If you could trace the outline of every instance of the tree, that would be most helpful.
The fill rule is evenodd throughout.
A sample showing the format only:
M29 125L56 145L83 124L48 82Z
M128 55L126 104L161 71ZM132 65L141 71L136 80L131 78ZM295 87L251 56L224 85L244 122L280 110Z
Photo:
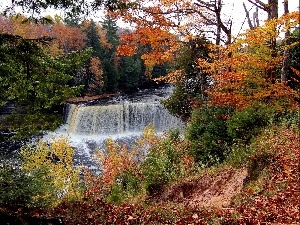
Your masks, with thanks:
M255 5L259 8L267 12L268 17L267 20L273 20L278 18L278 0L268 0L268 3L265 3L259 0L247 0L251 3ZM272 50L272 56L275 57L276 57L277 52L276 51L276 39L273 38L269 40L270 42L270 47ZM276 71L272 70L269 73L271 78L274 79L275 79L276 73ZM273 31L276 32L276 26L273 26Z
M232 39L231 28L232 30L232 21L230 18L227 22L227 25L222 19L222 13L223 1L221 0L207 1L198 0L194 3L200 8L197 11L197 12L207 25L214 26L216 27L216 34L215 32L216 38L216 45L220 45L221 43L221 32L224 32L226 36L225 44L230 44ZM215 16L210 16L212 14Z
M285 49L284 52L284 57L282 65L281 76L281 81L283 82L287 82L288 78L288 72L289 66L290 54L288 49ZM288 28L285 33L285 41L288 46L290 43L290 29ZM286 0L283 2L284 6L284 15L287 15L289 13L288 4L288 0ZM289 22L288 20L287 23Z
M119 84L119 88L123 90L132 90L138 88L141 83L142 65L142 61L139 57L135 56L124 56L119 59L118 71L120 78Z
M131 3L127 3L121 0L104 0L100 1L96 0L92 1L79 0L77 1L55 0L11 0L11 4L7 8L5 11L8 12L20 6L23 11L32 15L40 14L42 11L52 9L50 8L57 9L63 9L66 14L71 17L75 14L79 14L81 13L85 14L89 14L91 8L98 9L104 6L106 8L110 10L121 9L127 8L131 6Z
M85 36L81 30L80 28L67 26L61 23L57 23L53 25L50 35L55 38L55 42L57 43L59 48L62 49L65 54L71 53L72 51L76 51L81 50L85 47L86 43L85 42Z
M86 84L85 85L87 90L85 92L88 94L86 95L91 95L102 94L104 85L103 71L100 59L99 58L94 56L95 57L90 58L89 61L88 65L86 67L84 72L83 73L85 77Z
M270 49L270 39L277 39L280 32L274 32L274 26L285 29L286 21L289 20L288 26L292 27L297 25L298 12L294 12L275 20L266 21L265 25L248 31L233 43L226 48L222 48L220 54L214 55L214 60L210 62L200 59L199 66L209 73L213 74L213 88L208 92L210 97L210 102L215 105L228 105L238 109L244 108L256 102L262 102L271 105L278 111L283 111L287 108L296 106L297 93L285 84L280 82L280 79L276 79L271 75L274 71L278 72L281 67L282 58L279 53L275 58L272 47ZM232 57L228 57L228 52L232 53Z
M253 22L252 24L252 20L251 20L249 12L244 2L243 5L247 19L248 23L250 29L254 29L255 27L259 26L258 11L258 7L256 7L256 10L253 14Z
M84 62L89 57L90 51L79 53L72 53L66 56L57 57L53 57L47 54L44 47L50 40L45 38L33 39L26 39L19 36L4 34L0 34L1 38L0 45L1 64L0 75L1 83L0 88L3 92L1 101L4 102L10 100L15 102L15 113L8 118L11 122L11 130L18 131L20 135L27 135L47 129L55 129L62 121L62 116L61 111L65 100L78 94L78 87L74 87L70 86L70 82L73 78L73 73L80 69Z
M119 43L119 37L117 33L118 29L116 22L116 20L109 15L106 15L105 19L101 22L102 28L104 30L106 39L109 44L104 50L102 58L104 73L107 78L107 91L113 92L117 90L119 77L117 66L118 60L116 56L116 49Z
M278 18L278 0L268 0L267 4L259 0L249 0L247 1L253 4L260 9L261 9L266 12L267 12L268 18L266 19L270 20L276 18Z
M197 66L197 62L199 58L205 60L210 61L209 53L209 48L207 47L210 43L203 37L199 37L198 39L194 39L189 42L179 51L177 59L173 64L173 69L178 72L178 76L177 80L171 80L175 85L175 89L172 95L166 100L162 101L164 106L174 115L181 118L185 121L190 118L193 107L196 107L198 103L207 100L207 96L206 91L209 89L210 75ZM163 78L163 79L168 78L170 74ZM174 71L171 75L171 77L174 77Z
M149 76L155 65L162 65L167 62L175 61L177 53L186 43L191 42L199 36L205 35L215 40L216 44L219 45L223 43L228 44L232 43L231 25L232 27L232 19L224 17L222 9L224 4L222 0L208 1L203 1L199 0L195 1L176 1L178 0L162 1L151 1L151 3L144 5L141 3L132 7L130 11L122 10L118 10L113 12L116 17L121 18L126 22L135 23L135 29L133 33L121 35L121 44L118 48L119 55L133 55L139 48L139 44L150 49L141 56L148 69ZM140 15L144 15L142 19Z
M86 35L87 47L93 49L92 55L93 57L89 62L86 68L85 74L81 78L86 87L85 91L88 95L93 94L98 94L102 93L106 90L107 84L107 75L104 71L104 61L105 55L104 57L105 48L110 45L108 44L104 33L100 26L92 20L90 21L84 21L83 26L83 31Z
M86 35L86 46L92 48L93 50L93 55L97 57L101 57L102 59L104 48L103 50L103 46L101 44L102 38L99 33L100 28L97 25L93 20L89 21L85 21L84 24L84 30L83 30Z
M285 51L289 52L288 53L288 56L284 55L284 60L288 60L288 64L282 64L287 67L287 71L286 76L287 84L292 88L299 91L300 85L300 68L299 64L300 58L300 43L299 45L300 37L300 28L298 24L298 27L293 31L289 37L289 41L288 41L290 44L286 46Z

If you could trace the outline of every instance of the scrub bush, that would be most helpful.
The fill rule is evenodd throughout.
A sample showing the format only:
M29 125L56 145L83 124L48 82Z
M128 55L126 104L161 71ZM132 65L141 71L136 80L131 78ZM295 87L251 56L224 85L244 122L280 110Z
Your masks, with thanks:
M19 169L5 168L1 169L0 175L1 183L0 191L4 193L0 198L3 203L14 204L19 204L31 207L46 206L54 206L63 201L78 200L81 198L81 192L83 187L79 176L80 168L74 168L73 161L73 150L67 141L63 139L53 141L50 145L44 142L37 143L37 146L28 146L23 148L20 153L21 155L21 165Z
M44 185L45 180L42 178L48 173L42 168L38 171L32 171L30 174L18 168L14 168L13 166L9 165L5 165L0 168L0 204L12 206L23 207L28 207L45 206L50 204L52 199L54 196L48 196L48 198L43 200L37 199L37 196L41 196L45 193L53 193L54 188L52 186L48 186ZM51 182L51 178L49 178L47 182Z
M253 105L245 109L240 111L235 111L231 117L227 122L228 129L228 133L234 140L244 142L242 143L248 144L252 137L253 137L260 133L261 129L266 126L267 126L273 116L272 107L263 106Z
M35 196L35 201L40 202L49 201L50 206L56 205L63 201L78 200L81 198L82 186L79 175L81 168L74 168L73 161L74 150L65 139L58 139L49 144L45 142L39 142L37 146L28 146L21 151L22 161L22 169L25 174L38 174L41 181L43 181L43 187L47 187L42 194Z
M207 166L215 164L224 160L229 150L229 148L232 142L232 138L228 134L227 129L227 125L226 121L231 114L230 108L226 107L206 106L204 105L199 108L193 111L191 121L188 123L186 131L187 131L187 138L190 143L190 154L194 157L197 162Z
M159 142L156 143L150 148L145 160L142 164L141 167L142 174L144 177L146 185L146 190L154 186L165 184L172 180L175 180L180 174L181 152L176 147L176 141L178 141L178 137L172 137L171 135L165 139L163 139Z
M121 203L129 199L133 199L137 196L145 194L147 191L151 191L160 186L175 180L183 176L192 171L193 167L193 159L187 153L187 149L186 142L181 139L179 131L176 130L172 131L161 137L156 134L153 126L147 126L143 132L143 136L137 141L131 150L129 150L124 146L120 146L111 140L107 141L106 150L98 153L97 158L100 163L100 168L102 168L102 172L100 176L100 181L103 185L102 193L108 201L116 203ZM93 186L91 183L89 186Z
M187 144L182 138L179 130L175 129L168 132L163 136L156 140L156 142L152 142L149 149L147 154L144 160L140 165L140 169L144 184L145 190L150 192L150 194L156 191L161 186L177 180L182 177L193 172L194 166L194 162L193 158L189 156L187 148L188 148Z

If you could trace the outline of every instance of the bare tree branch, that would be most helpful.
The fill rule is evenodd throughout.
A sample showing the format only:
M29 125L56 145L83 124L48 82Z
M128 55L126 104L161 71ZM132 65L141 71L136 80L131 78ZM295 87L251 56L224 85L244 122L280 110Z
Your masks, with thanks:
M249 14L249 12L246 7L245 3L243 3L243 5L246 15L248 22L248 24L251 30L255 28L254 27L251 21Z

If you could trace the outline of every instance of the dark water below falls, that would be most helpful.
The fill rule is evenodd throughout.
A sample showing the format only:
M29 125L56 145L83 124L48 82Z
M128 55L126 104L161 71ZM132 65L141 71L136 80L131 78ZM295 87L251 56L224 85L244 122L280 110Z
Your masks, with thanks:
M183 129L183 122L177 118L170 115L168 111L160 104L160 100L164 99L172 93L172 87L162 87L158 89L150 89L142 90L133 94L129 95L115 97L105 101L97 102L89 102L82 104L68 104L66 112L66 123L54 132L48 133L44 138L49 140L61 137L67 138L75 149L75 163L78 165L83 165L93 169L97 170L97 165L93 159L96 149L105 149L105 140L110 138L121 144L126 144L129 148L136 139L140 137L142 132L147 125L152 124L155 126L157 133L161 133L170 129L176 128Z

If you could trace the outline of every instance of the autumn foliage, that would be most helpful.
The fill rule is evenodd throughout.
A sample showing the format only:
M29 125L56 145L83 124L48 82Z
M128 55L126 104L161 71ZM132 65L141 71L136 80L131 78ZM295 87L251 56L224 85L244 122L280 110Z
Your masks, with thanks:
M293 30L299 26L299 12L287 13L279 18L273 18L235 38L226 33L228 39L225 45L206 42L199 45L191 30L207 25L215 19L207 8L199 7L200 3L205 6L213 6L204 1L192 1L162 0L143 2L122 0L124 7L118 7L108 15L132 23L135 29L122 35L119 46L109 43L104 30L86 21L79 27L66 26L59 17L54 18L54 25L34 24L22 16L0 17L1 23L0 32L30 40L49 35L54 38L40 45L51 57L67 59L75 51L86 49L87 30L91 28L97 42L94 46L101 44L97 53L89 58L80 73L85 79L87 92L90 96L105 89L105 67L112 70L111 64L117 64L122 56L140 55L147 67L146 74L150 75L155 65L164 65L183 58L183 62L168 68L167 80L181 85L171 103L182 110L173 110L181 116L185 113L186 133L181 133L177 130L158 135L152 125L147 126L139 139L130 147L108 139L105 149L99 149L95 157L99 164L99 173L94 173L87 168L75 167L73 163L74 150L67 140L61 139L48 143L44 142L22 148L20 155L21 167L6 166L0 161L0 216L20 224L30 224L32 220L45 224L62 221L66 224L231 224L300 224L299 209L300 202L299 189L299 94L291 80L282 80L281 71L287 51L299 46L299 40L292 43L275 41L280 39L282 33ZM239 188L232 191L225 203L219 196L227 196L225 185L230 186L229 179L239 178ZM103 63L99 57L115 49L119 52L117 57L112 51L109 60ZM217 204L198 202L209 197L221 199ZM300 71L291 66L294 77L299 77ZM190 52L189 58L184 56L183 45ZM70 63L68 72L72 72L75 64L80 61ZM50 88L41 86L46 89L42 94L49 93ZM200 54L200 47L205 49L205 54ZM203 16L210 16L203 21Z
M270 40L278 38L279 33L288 28L283 25L296 26L300 14L295 12L281 18L267 21L265 25L256 28L252 30L248 30L245 34L237 38L235 42L227 46L219 48L215 55L211 55L214 59L211 63L201 59L198 60L198 66L212 75L214 84L209 92L211 104L223 106L225 105L232 106L238 109L244 108L255 102L262 102L270 104L276 107L281 111L289 107L297 107L295 99L299 97L297 92L289 87L287 83L281 82L279 77L274 77L274 72L281 70L281 64L283 57L280 53L282 49L278 48L278 52L275 57L273 50L270 46ZM281 28L277 30L273 30L274 25ZM292 47L284 45L283 48L287 48ZM289 23L286 22L288 19Z
M225 224L253 224L264 223L287 224L299 223L300 219L299 214L299 189L298 185L299 181L299 144L299 135L291 130L283 128L278 128L274 131L268 131L262 134L253 145L257 152L250 158L250 179L253 179L245 188L241 195L237 197L237 204L232 209L219 211L219 216L225 216L224 220ZM257 179L255 173L261 173L264 169L268 169L268 176ZM236 218L231 218L234 214ZM259 172L256 170L260 168Z

